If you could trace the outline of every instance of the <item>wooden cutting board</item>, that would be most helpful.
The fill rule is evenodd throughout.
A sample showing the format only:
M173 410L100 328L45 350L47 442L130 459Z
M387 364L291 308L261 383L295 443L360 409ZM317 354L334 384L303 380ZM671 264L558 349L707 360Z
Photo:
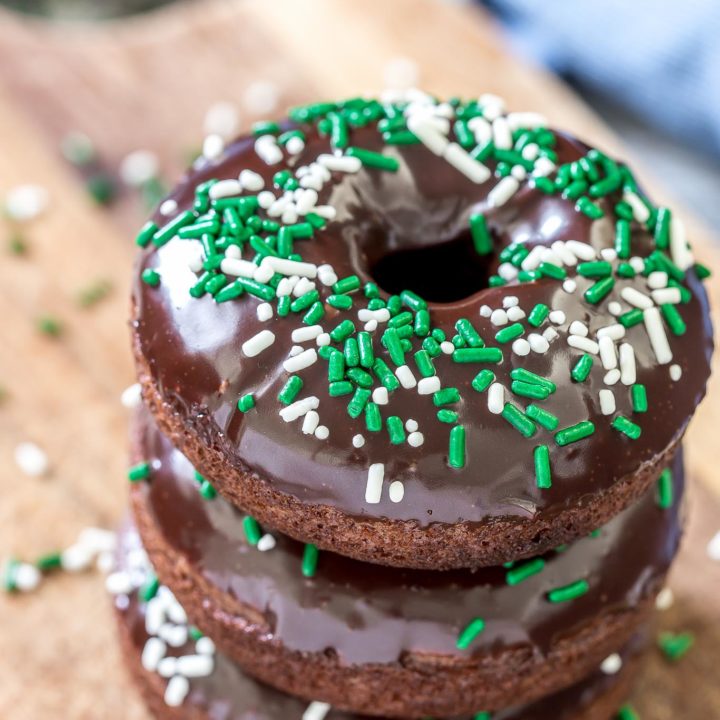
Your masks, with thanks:
M3 252L0 267L0 385L8 394L0 404L0 558L12 554L31 559L48 550L69 545L84 525L112 526L124 512L126 411L119 404L120 391L132 382L126 322L133 231L143 218L137 202L129 193L110 210L99 210L88 198L77 174L60 158L59 141L70 129L90 134L110 167L135 148L151 148L159 153L165 174L172 179L182 167L182 149L197 145L206 108L219 99L239 102L248 83L261 78L280 87L283 106L310 99L379 91L386 62L398 56L410 57L420 65L423 86L436 93L475 95L489 90L506 96L512 108L542 110L558 127L566 127L609 150L617 150L617 142L599 120L563 84L507 55L490 20L472 8L415 0L285 0L209 1L176 5L146 17L100 26L53 27L0 12L0 195L20 182L38 182L50 190L51 209L27 228L29 254L17 258ZM108 603L98 575L53 577L34 595L0 598L0 717L9 720L91 719L132 720L148 717L124 676L115 646ZM720 674L716 657L720 647L720 567L706 559L704 546L719 526L716 432L720 415L720 392L714 392L701 410L688 439L689 472L696 484L694 521L674 581L679 602L661 621L666 629L693 629L698 635L697 647L673 669L655 653L637 693L636 703L646 720L720 718ZM40 479L22 476L13 462L13 448L24 439L36 441L49 455L52 472ZM78 307L77 293L99 279L113 283L110 297L89 310ZM699 258L718 269L720 264L706 231L687 217ZM46 312L57 316L65 326L61 338L51 339L37 332L36 320ZM709 285L717 310L718 280ZM259 118L246 114L244 126Z

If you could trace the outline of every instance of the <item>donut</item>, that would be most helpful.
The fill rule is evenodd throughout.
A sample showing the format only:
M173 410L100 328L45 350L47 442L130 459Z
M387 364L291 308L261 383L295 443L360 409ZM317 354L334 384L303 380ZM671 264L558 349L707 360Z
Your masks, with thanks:
M346 713L316 701L310 703L280 692L245 675L237 664L215 650L212 641L190 626L187 641L169 646L148 630L148 602L144 584L138 593L114 598L122 651L126 666L154 716L160 720L343 720L369 720L367 716ZM608 662L577 683L550 696L526 706L515 706L491 714L483 711L463 716L456 720L607 720L625 700L638 669L640 657L645 641L643 635L636 635ZM138 577L137 555L143 553L136 531L129 523L123 529L118 571L131 569L136 579L153 578L152 571ZM167 677L168 673L161 663L167 657L189 657L196 668L194 676L184 680ZM176 616L183 609L166 592L167 605Z
M537 113L508 111L497 97L441 101L417 91L385 100L355 99L296 107L282 123L266 123L196 164L138 234L139 253L132 298L132 344L144 399L163 430L216 490L259 521L301 541L364 561L401 567L443 569L496 565L544 553L602 525L650 488L672 457L706 388L713 345L703 267L694 261L680 217L648 199L628 166L548 125Z
M135 522L159 579L173 591L195 625L215 639L220 649L250 675L304 700L321 700L346 711L405 718L456 717L480 708L492 710L531 702L581 680L635 633L649 615L680 541L683 476L681 452L674 459L663 486L651 489L636 503L589 536L537 558L500 567L442 572L373 566L299 543L258 525L220 497L208 497L192 465L148 420L136 429L134 457L148 457L154 469L152 482L134 485L131 500ZM635 542L640 528L644 542Z

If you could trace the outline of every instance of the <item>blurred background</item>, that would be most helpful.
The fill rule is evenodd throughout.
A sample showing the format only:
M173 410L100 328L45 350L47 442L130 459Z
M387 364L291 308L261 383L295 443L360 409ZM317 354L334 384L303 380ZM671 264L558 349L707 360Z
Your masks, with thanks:
M567 129L610 152L630 157L655 198L681 209L700 260L717 270L717 229L720 219L720 5L709 0L659 1L584 0L451 2L443 0L0 0L0 318L0 566L7 557L31 559L70 546L84 526L114 527L126 502L125 443L128 410L135 398L126 324L134 236L144 217L201 151L206 135L230 137L298 103L417 86L437 94L473 96L492 91L505 97L511 110L541 110L556 127ZM103 584L91 573L70 577L59 574L22 597L0 593L0 629L5 647L0 660L0 718L42 720L59 717L137 720L148 717L115 668L119 664ZM717 653L720 642L720 518L711 492L720 493L716 462L720 402L716 391L690 430L688 456L700 506L675 578L677 605L663 620L673 631L691 631L705 639L673 674L657 657L637 703L650 719L720 717Z

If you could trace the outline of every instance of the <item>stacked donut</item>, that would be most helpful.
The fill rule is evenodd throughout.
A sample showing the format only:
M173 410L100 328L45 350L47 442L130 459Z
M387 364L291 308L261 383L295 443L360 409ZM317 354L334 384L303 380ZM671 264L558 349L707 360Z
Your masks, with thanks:
M680 542L684 483L681 438L705 390L713 345L702 266L694 262L680 219L645 196L628 166L557 131L538 113L508 112L497 96L442 101L414 90L379 100L355 98L294 108L282 123L265 122L225 148L216 141L138 234L140 250L132 301L132 341L144 403L132 426L132 520L124 527L117 568L137 591L117 599L121 636L131 670L157 717L313 720L376 716L390 718L609 719L625 699L643 644L643 630Z

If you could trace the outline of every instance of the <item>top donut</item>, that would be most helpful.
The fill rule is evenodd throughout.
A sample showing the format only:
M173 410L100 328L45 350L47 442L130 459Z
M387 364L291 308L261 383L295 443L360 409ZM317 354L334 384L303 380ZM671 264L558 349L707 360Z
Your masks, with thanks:
M681 221L670 209L652 204L627 166L563 133L552 131L539 113L508 112L497 96L443 102L416 90L402 96L320 103L292 109L285 122L265 123L226 147L215 141L138 235L140 252L133 292L133 345L144 397L165 432L215 488L247 513L294 538L365 561L417 568L474 567L535 555L598 528L658 479L706 390L713 336L702 281L708 271L694 262Z

